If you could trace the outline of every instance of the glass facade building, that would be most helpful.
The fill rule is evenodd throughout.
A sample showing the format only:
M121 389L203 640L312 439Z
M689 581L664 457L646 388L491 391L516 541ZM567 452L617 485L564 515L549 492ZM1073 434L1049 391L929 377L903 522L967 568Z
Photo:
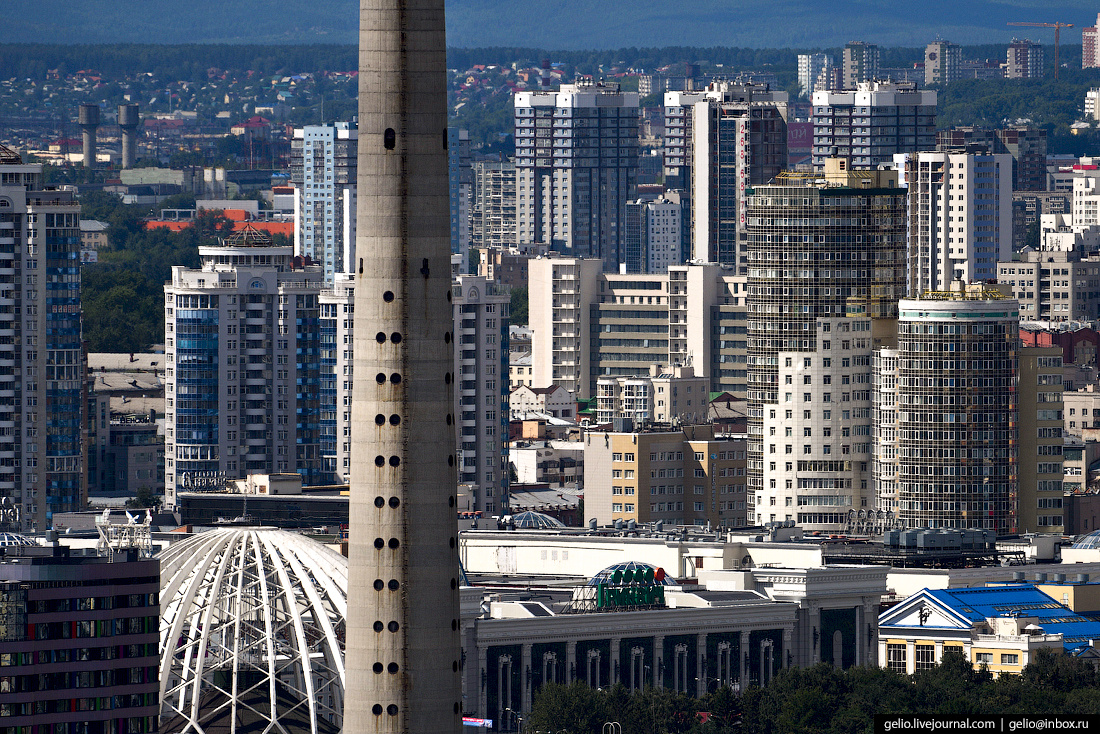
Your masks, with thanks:
M80 242L79 205L71 192L45 188L41 164L23 164L19 156L0 146L0 497L5 501L2 522L11 527L43 530L51 526L53 513L82 510L86 493L82 436L85 402L85 363L82 347L79 259Z

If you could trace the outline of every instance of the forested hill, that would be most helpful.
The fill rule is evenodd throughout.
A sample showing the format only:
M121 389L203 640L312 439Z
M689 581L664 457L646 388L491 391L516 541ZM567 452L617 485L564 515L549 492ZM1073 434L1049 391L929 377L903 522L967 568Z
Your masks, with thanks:
M1079 28L1095 22L1097 7L1091 0L1015 0L1011 2L936 0L903 3L892 0L695 0L681 4L658 0L448 0L448 44L457 47L521 46L576 50L683 45L811 48L837 46L856 38L889 46L922 46L937 36L963 44L1006 42L1014 35L1037 37L1048 44L1050 33L1041 29L1007 28L1007 21L1073 22L1076 28L1063 34L1063 42L1080 42ZM129 0L70 0L60 5L39 0L5 0L0 5L0 42L85 43L173 43L352 44L357 42L357 0L232 0L200 0L135 3Z

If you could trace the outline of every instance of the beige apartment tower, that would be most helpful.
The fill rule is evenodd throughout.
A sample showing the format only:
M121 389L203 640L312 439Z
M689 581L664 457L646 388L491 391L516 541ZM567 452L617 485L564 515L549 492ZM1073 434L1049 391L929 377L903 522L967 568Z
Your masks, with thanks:
M385 732L416 734L457 733L461 728L461 702L455 457L453 443L441 448L439 437L453 433L454 417L446 99L444 3L440 0L361 0L360 9L358 212L355 302L349 565L344 731L355 734Z

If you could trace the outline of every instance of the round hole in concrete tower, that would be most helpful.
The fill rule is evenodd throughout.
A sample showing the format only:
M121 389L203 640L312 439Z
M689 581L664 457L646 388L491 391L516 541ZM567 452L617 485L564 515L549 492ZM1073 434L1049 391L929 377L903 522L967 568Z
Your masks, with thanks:
M375 461L376 467L380 467L384 466L385 462L385 458L382 456L376 456Z
M452 455L448 456L448 465L453 467L454 465L454 457L455 456Z
M399 710L397 705L391 703L387 708L387 713L391 716L396 716Z
M397 508L400 504L400 500L397 496L392 496L389 500L389 504L391 508Z
M376 376L376 381L379 385L386 383L386 377L384 373L378 373Z
M458 622L456 619L452 619L452 621L451 625L452 631L457 631L458 627Z
M453 660L452 664L452 668L453 672L458 672L458 662Z
M376 704L372 707L372 711L374 715L379 716L383 713L383 708L380 704Z
M385 586L384 582L380 579L376 579L373 584L374 589L378 591L384 590Z
M387 150L394 150L396 143L396 134L394 128L386 128L384 131L384 148Z
M381 508L385 506L385 499L381 496L375 497L374 503L376 507Z
M447 414L446 419L446 423L447 425L451 425L453 420L453 418L451 414Z
M388 586L391 591L394 591L400 588L400 583L396 579L392 579L388 582Z
M378 332L376 335L376 341L381 344L386 341L386 336L384 332Z
M400 416L396 414L392 414L389 419L390 425L396 426L400 424L401 420Z
M400 373L393 373L390 377L390 381L394 384L399 384L402 379Z
M383 664L379 662L375 662L373 666L374 673L379 674L383 672L384 668Z
M456 589L457 587L457 580L453 578L452 578L450 583L452 589Z
M383 538L375 538L374 545L377 549L381 549L385 547L385 542Z
M400 545L399 539L395 538L391 538L388 542L389 548L393 549L397 549Z
M401 461L399 456L391 456L389 459L389 463L391 467L396 467L400 465Z
M450 508L455 506L455 500L454 496L449 496L448 500Z
M396 633L400 627L398 621L392 621L388 623L388 628L391 633Z
M444 339L445 343L450 343L451 339L451 333L449 332L445 332Z
M381 426L385 424L386 420L385 416L382 414L378 414L375 419L376 425Z
M395 674L398 672L399 668L398 664L394 662L390 662L387 667L389 674Z
M396 344L402 342L402 335L398 332L393 332L390 337L391 341Z
M385 291L383 295L383 300L388 303L392 302L395 297L393 291Z
M373 627L375 631L381 633L384 629L384 624L379 620L374 622Z

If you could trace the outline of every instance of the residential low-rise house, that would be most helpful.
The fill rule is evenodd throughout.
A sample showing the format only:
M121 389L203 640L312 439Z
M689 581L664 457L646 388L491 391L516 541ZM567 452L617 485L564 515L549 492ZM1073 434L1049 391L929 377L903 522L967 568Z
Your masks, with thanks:
M998 586L930 590L924 589L884 612L879 617L878 658L882 666L905 674L938 666L947 650L956 649L977 669L984 666L995 676L1007 673L1020 673L1038 651L1046 649L1073 655L1097 657L1092 641L1100 638L1100 621L1076 611L1074 607L1099 603L1100 584L1048 584L1044 583L1015 583ZM1078 586L1087 588L1079 594Z
M549 387L538 388L526 386L520 386L512 392L509 402L513 419L518 419L532 413L546 414L552 417L573 420L576 415L576 405L572 394L557 384Z

